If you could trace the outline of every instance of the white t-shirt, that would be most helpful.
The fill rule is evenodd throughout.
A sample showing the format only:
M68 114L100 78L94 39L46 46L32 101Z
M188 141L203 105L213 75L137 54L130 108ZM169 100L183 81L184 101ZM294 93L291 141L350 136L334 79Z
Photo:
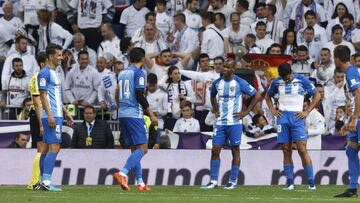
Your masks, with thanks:
M160 31L162 35L163 38L166 39L168 33L173 31L174 27L173 25L173 21L171 17L164 12L162 13L157 13L156 16L156 26Z
M120 40L116 35L111 41L109 40L105 40L101 42L100 46L99 46L97 51L98 57L102 57L107 54L111 54L113 56L118 60L120 60L120 58L122 55L121 51L120 50Z
M344 40L340 43L341 44L336 45L332 42L334 41L330 41L323 46L323 48L328 48L330 51L330 53L333 53L334 49L339 45L343 45L348 46L349 50L350 48L351 54L352 55L356 53L353 44Z
M255 44L258 46L256 47L259 47L263 55L264 54L265 54L267 50L274 42L273 40L267 37L266 37L262 39L258 39L257 37Z
M136 30L139 28L143 27L145 24L145 15L149 12L150 12L148 8L144 7L142 9L138 10L133 6L131 6L127 8L122 12L120 20L120 23L126 25L126 31L125 29L126 37L133 37Z
M183 118L179 118L176 122L173 129L173 132L185 133L188 132L200 132L200 128L199 121L197 119L190 117L192 118L187 119Z
M186 10L185 9L183 13L185 16L186 20L186 24L195 31L197 32L200 27L202 27L202 21L200 15L198 13L194 13L187 9Z
M50 11L51 11L55 10L55 6L53 1L51 0L45 0L41 1L37 0L20 0L19 6L18 9L19 12L24 12L24 24L27 25L37 25L39 24L36 12L41 9L46 9Z
M97 28L101 25L103 12L107 12L106 10L112 7L112 2L109 0L84 0L83 6L82 8L81 0L72 0L69 4L69 6L75 9L77 8L78 15L77 16L77 23L80 29L93 28Z
M15 34L18 29L22 27L23 27L23 23L20 18L14 16L9 20L5 20L5 18L3 17L0 18L0 24L2 24L6 29L3 31L5 32L13 38L15 38Z
M233 47L237 45L241 45L244 41L245 38L247 34L251 33L249 26L243 25L240 24L240 28L238 32L236 32L231 28L233 27L229 27L222 31L223 35L224 38L228 38L230 47L231 49L229 50L232 50Z

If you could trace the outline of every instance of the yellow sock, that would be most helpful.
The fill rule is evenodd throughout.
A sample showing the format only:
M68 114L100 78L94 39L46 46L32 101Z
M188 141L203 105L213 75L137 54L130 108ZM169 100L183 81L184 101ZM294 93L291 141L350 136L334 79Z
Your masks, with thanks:
M40 182L40 159L41 153L38 152L35 157L34 161L33 162L32 173L32 177L30 182L28 186L29 189L32 189L32 186L36 184L39 180Z

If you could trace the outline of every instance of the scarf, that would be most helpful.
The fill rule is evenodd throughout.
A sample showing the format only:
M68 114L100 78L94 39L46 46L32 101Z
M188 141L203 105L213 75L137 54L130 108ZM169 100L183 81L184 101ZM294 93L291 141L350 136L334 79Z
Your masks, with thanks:
M355 30L355 27L353 27L351 28L346 30L345 33L344 37L343 37L345 41L352 42L352 38L351 40L352 35L352 31Z
M174 84L173 86L170 82L167 88L168 98L168 113L171 113L172 111L172 107L174 103L174 99L179 95L174 95ZM187 91L185 83L183 81L179 81L178 84L178 90L179 94L184 94L182 95L187 96ZM180 102L179 105L181 102L180 100Z
M295 30L298 31L302 28L304 27L304 6L302 2L300 2L297 7L296 12L295 26ZM316 19L317 23L320 23L320 19L318 13L317 15L316 3L313 1L310 5L310 9L316 13Z

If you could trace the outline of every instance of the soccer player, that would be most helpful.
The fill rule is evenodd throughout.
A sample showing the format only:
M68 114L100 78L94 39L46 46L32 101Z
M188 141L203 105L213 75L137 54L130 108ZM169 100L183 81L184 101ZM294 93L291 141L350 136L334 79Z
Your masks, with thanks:
M212 140L213 144L211 155L210 167L211 173L211 180L207 185L200 187L203 189L213 189L217 187L218 176L220 165L220 153L223 146L230 142L232 154L233 157L229 182L225 185L224 189L234 189L236 184L239 171L240 161L240 151L239 147L241 143L242 127L242 118L246 116L249 113L259 100L260 96L256 90L244 80L233 74L236 64L232 58L225 61L224 66L223 76L222 76L213 82L211 90L211 97L212 111L217 118L216 129ZM250 105L243 111L242 108L242 94L246 94L252 97Z
M137 182L137 189L141 191L149 191L150 189L143 181L142 177L141 158L147 153L148 139L147 141L145 122L144 123L143 112L144 112L149 116L152 124L157 126L157 118L153 113L145 96L145 77L143 72L141 69L144 63L145 51L141 48L133 48L129 54L130 64L127 69L123 70L118 77L118 89L116 97L120 106L118 114L121 132L123 132L125 144L129 146L132 152L121 171L113 174L113 177L124 190L131 191L127 183L127 175L129 171L134 170L135 178Z
M316 190L313 174L313 168L310 156L307 151L306 145L308 136L306 133L305 124L305 118L317 104L320 100L320 95L316 90L315 86L305 77L297 74L292 74L291 65L287 63L283 63L278 66L278 72L280 76L272 80L269 88L265 96L266 102L273 115L277 117L277 127L278 135L277 140L281 145L284 156L283 162L284 166L284 170L287 177L287 186L283 190L293 190L294 188L293 174L292 143L295 142L297 147L298 152L301 158L303 166L308 178L309 190ZM307 110L303 110L303 103L305 94L314 96ZM274 107L271 97L273 97L278 94L278 108Z
M41 174L43 161L45 157L47 149L45 143L44 145L42 134L43 136L43 128L41 122L41 107L40 94L38 86L38 72L33 75L33 76L29 84L29 90L31 97L32 101L32 105L31 109L29 113L30 123L30 128L32 139L32 147L37 147L37 153L33 162L32 178L27 188L31 190L35 189L36 185L40 180L40 176ZM38 56L37 61L41 70L46 64L47 56L45 52L41 52Z
M360 114L360 69L357 67L350 64L350 59L351 51L347 46L339 45L334 50L334 60L336 67L340 67L346 74L346 83L349 91L353 94L355 107L352 115L349 120L347 124L342 127L341 132L342 135L348 134L347 137L348 139L346 149L346 153L348 160L348 165L350 181L349 182L348 189L344 192L333 197L358 197L357 193L359 173L360 166L359 165L359 158L358 154L360 142L360 124L358 119Z
M44 131L44 141L48 146L48 151L44 159L42 175L42 181L40 184L40 190L45 190L57 192L62 191L59 187L51 184L51 176L55 165L56 157L60 150L61 136L62 132L63 112L69 126L73 124L73 120L71 116L64 107L62 103L62 96L61 81L55 70L57 66L61 64L62 58L62 47L54 44L49 44L46 49L46 53L48 57L47 64L38 74L38 85L40 93L40 98L42 106L41 120Z

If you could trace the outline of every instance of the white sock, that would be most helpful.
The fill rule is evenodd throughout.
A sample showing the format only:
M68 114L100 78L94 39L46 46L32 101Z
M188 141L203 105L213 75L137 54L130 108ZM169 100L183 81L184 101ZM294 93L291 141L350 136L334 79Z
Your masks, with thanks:
M219 183L215 180L214 180L209 181L215 185L217 185Z
M47 186L51 184L51 181L49 180L43 180L42 182Z

